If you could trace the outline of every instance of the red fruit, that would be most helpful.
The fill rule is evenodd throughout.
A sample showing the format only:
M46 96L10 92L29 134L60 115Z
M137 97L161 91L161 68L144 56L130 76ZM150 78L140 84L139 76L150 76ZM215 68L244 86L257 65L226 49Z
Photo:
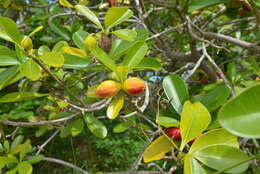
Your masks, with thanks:
M190 146L200 137L204 134L199 134L198 136L193 139L189 142L188 143Z
M110 6L114 6L117 5L117 0L108 0L108 2Z
M176 127L169 127L171 128L167 128L166 127L165 132L169 138L170 137L172 139L177 141L181 139L180 129Z
M201 84L208 84L208 80L205 78L201 78L200 81Z
M112 97L117 94L120 89L121 89L121 85L118 83L114 81L111 80L107 80L103 82L96 88L96 96L103 98L108 98Z
M65 112L65 109L62 108L58 111L61 112Z
M140 79L135 77L132 77L124 81L123 86L124 91L128 93L130 95L134 95L132 96L138 95L144 91L145 87L145 83L144 81Z

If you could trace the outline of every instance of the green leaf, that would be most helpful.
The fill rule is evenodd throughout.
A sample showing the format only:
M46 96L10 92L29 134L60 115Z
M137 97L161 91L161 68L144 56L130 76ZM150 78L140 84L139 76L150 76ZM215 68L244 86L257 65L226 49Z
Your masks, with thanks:
M235 62L230 62L229 64L228 62L227 69L227 76L229 80L233 83L235 82L236 76L237 75L236 72L236 66Z
M207 173L206 173L197 160L193 158L190 154L186 154L188 155L185 155L184 160L184 173L187 174L209 174Z
M85 49L85 42L84 44L85 39L88 35L88 33L84 31L80 30L76 32L72 35L72 39L76 46L81 49Z
M116 65L114 61L100 48L96 45L95 45L90 48L91 52L98 60L112 71L115 71L117 66Z
M124 104L124 94L120 94L116 96L109 105L107 109L107 117L110 119L115 119L119 114Z
M7 86L8 85L12 83L13 83L23 77L19 74L19 66L13 66L11 67L10 67L1 72L0 73L0 90Z
M19 158L20 156L20 161L23 160L27 153L31 151L32 149L31 142L32 141L28 140L23 144L18 146L20 146L20 151Z
M136 31L128 29L121 29L119 30L113 31L112 34L113 34L120 38L124 40L130 41L134 41L137 35Z
M140 29L138 30L137 31L137 36L135 41L134 42L123 40L116 40L113 42L112 49L110 51L109 55L112 59L116 60L117 59L128 52L128 50L129 50L139 42L144 42L147 37L148 39L148 31L144 29Z
M0 66L3 66L16 65L20 64L19 60L17 59L16 52L4 46L0 46Z
M239 163L248 159L247 155L242 151L239 149L235 148L231 146L223 145L214 145L212 146L208 146L199 150L194 153L194 157L201 162L207 166L217 170L221 170L226 169L226 168ZM224 172L227 173L236 173L234 174L240 173L248 169L249 162L245 162L236 167L235 167Z
M107 135L107 129L103 124L103 123L96 118L94 116L90 114L86 114L84 117L85 120L88 128L94 135L100 138L105 138Z
M167 152L171 151L172 147L172 145L168 138L166 136L162 135L156 139L145 149L143 157L145 163L157 160L160 160Z
M18 170L17 167L14 168L4 173L5 174L16 174L17 170Z
M20 33L18 28L15 22L9 18L5 17L2 17L1 15L0 20L0 38L1 38L8 41L13 42L19 45L21 41L23 38L23 37Z
M54 32L60 36L64 39L68 41L71 39L71 33L63 26L59 23L54 20L51 20L51 22L49 22L50 29Z
M79 69L88 67L90 65L91 61L90 59L78 57L73 55L65 54L63 54L65 61L62 67L70 69Z
M232 146L236 148L239 148L238 140L237 137L231 134L222 128L218 129L212 130L204 134L197 139L192 145L189 151L189 153L193 153L199 150L208 146L217 145L225 145Z
M218 114L218 118L221 125L224 128L228 131L238 136L254 138L260 138L260 104L259 100L260 96L260 85L256 85L244 91L239 95L227 102L220 110Z
M69 46L68 42L64 41L60 41L56 43L52 49L52 52L63 52L63 48L67 46Z
M124 58L123 63L122 61L122 65L127 66L128 66L129 70L129 71L137 66L142 60L146 54L148 49L148 47L146 43L142 42L139 42L141 43L137 43L134 47L131 48Z
M81 120L75 120L71 122L71 128L70 132L71 130L71 135L74 136L76 136L81 133L84 127L83 121Z
M95 13L91 11L88 7L81 5L76 5L75 7L77 11L81 13L83 15L87 17L87 18L101 29L103 30L103 28L98 18L95 14Z
M214 89L202 97L201 102L203 104L207 107L209 111L212 111L216 109L224 103L228 98L230 94L230 89L227 87L223 85L219 86Z
M220 3L226 3L229 1L227 0L191 0L190 2L188 11L191 12L193 12L200 9L210 6L216 5Z
M46 64L50 66L57 67L61 67L64 63L64 55L63 57L62 53L58 52L45 52L44 55L40 56L39 58Z
M159 61L155 58L145 58L133 69L137 70L141 70L150 69L154 71L158 71L162 70L162 66L160 62L161 61Z
M48 96L48 94L42 94L30 92L15 92L13 93L9 93L1 97L0 98L0 103L16 102L26 100L42 97Z
M163 81L163 85L164 91L171 104L173 107L177 112L177 113L181 114L182 110L182 106L185 100L186 101L188 99L189 95L187 87L183 80L177 75L173 74L174 75L169 75L165 77Z
M21 74L30 79L34 81L38 80L41 76L41 70L40 66L31 59L28 59L26 62L20 65L20 70Z
M114 27L119 24L123 22L133 16L133 12L132 11L127 8L129 7L113 7L111 8L107 11L107 12L105 16L105 18L104 22L107 30L108 30L113 27Z
M51 52L50 48L46 45L42 45L44 46L40 46L38 50L38 55L41 56L45 54L43 53L50 52Z
M10 151L14 150L14 148L15 148L23 142L24 138L24 136L20 135L16 137L13 141L11 145Z
M34 164L38 163L42 161L44 157L43 155L37 155L33 156L27 160L29 163L33 165Z
M18 160L15 156L9 155L6 157L0 156L0 170L6 165L12 163L18 163Z
M23 162L18 163L17 167L18 171L19 174L32 174L33 169L31 164L30 163L26 161L21 161Z
M113 128L113 132L116 133L120 133L126 131L128 129L129 129L130 126L126 123L120 123L118 124Z
M192 139L196 137L204 131L205 131L209 124L211 119L210 113L209 112L205 106L199 102L197 102L193 104L189 101L186 101L184 104L182 113L181 118L180 124L180 128L182 140L180 148L182 151L185 146L185 144L192 140Z
M178 127L180 123L179 122L179 121L173 118L161 116L158 116L156 122L157 123L162 126L167 127Z
M73 8L73 5L66 0L59 0L59 3L63 6L70 8Z

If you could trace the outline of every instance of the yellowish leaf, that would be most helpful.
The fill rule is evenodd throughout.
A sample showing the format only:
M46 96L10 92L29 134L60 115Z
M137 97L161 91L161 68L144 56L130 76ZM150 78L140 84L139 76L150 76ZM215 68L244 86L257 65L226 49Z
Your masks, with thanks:
M152 142L146 149L143 157L145 163L157 160L160 160L165 154L166 153L170 151L172 147L171 143L168 138L164 135L162 135Z
M59 0L59 3L63 6L70 8L73 8L73 5L66 0Z
M63 47L63 51L66 53L80 57L86 57L87 56L85 51L80 49L68 46L64 46L66 47Z
M120 94L114 98L110 104L107 109L107 117L110 119L115 119L119 114L124 104L124 94Z
M41 26L38 26L37 28L32 31L29 35L30 37L34 35L36 33L40 31L45 27Z

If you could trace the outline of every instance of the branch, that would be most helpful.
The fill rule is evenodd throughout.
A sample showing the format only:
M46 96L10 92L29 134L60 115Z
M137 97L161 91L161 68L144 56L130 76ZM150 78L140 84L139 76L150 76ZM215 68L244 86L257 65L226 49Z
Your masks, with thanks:
M0 120L0 124L12 126L21 127L31 127L35 126L52 125L59 124L67 121L74 118L80 114L80 112L73 114L67 117L54 120L45 121L33 122L17 122L6 120Z
M91 174L86 171L78 167L73 164L63 161L58 159L46 157L44 157L43 161L45 161L55 163L60 164L64 166L69 167L78 171L82 174Z
M226 42L231 43L235 45L240 46L240 47L248 49L254 52L255 53L260 53L260 46L258 46L252 43L248 42L233 38L233 37L217 33L207 32L205 32L201 31L203 35L204 36L209 38L221 40Z

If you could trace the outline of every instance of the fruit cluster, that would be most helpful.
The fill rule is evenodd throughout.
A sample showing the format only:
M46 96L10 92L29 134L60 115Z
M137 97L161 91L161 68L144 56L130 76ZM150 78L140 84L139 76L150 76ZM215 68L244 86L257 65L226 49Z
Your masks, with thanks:
M140 94L144 91L145 87L145 83L144 81L140 79L135 77L131 77L123 82L123 84L121 84L112 80L108 80L104 81L100 84L97 86L95 94L99 97L102 98L109 98L114 96L122 89L128 94L132 96L135 96Z

